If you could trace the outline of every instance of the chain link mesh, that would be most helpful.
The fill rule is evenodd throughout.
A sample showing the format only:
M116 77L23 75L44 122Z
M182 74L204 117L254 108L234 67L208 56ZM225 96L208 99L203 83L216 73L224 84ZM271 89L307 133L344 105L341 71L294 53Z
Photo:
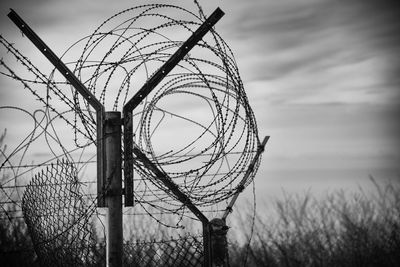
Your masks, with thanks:
M173 240L156 242L148 242L126 243L124 247L125 251L125 264L131 266L146 266L150 267L161 266L173 267L178 266L193 267L202 266L203 256L203 246L201 241L197 238L192 236Z
M77 171L74 165L65 159L49 166L34 176L25 191L22 201L22 210L37 254L40 262L43 266L97 266L105 262L105 247L100 245L97 242L91 219L95 209L95 204L89 205L84 201L81 186L77 179ZM185 237L166 241L130 242L124 244L124 265L129 266L184 266L193 267L202 265L203 257L203 244L199 238L189 235Z
M22 200L22 208L25 220L33 242L38 257L43 266L87 266L93 264L94 256L90 248L95 245L95 239L90 220L95 209L94 205L88 207L83 198L80 184L77 179L77 171L74 165L65 160L63 160L49 166L36 175L34 177L27 187Z
M246 180L242 180L255 156L258 142L258 131L254 115L247 98L232 52L220 35L213 29L178 65L174 72L167 76L157 90L144 101L143 106L136 116L140 116L135 129L134 141L142 151L176 183L195 205L205 210L232 197L238 189L248 185L253 179L259 164L251 165L252 173ZM72 46L64 56L63 60L75 54L73 49L83 49L80 58L66 61L75 64L74 72L103 104L113 105L113 111L121 108L136 90L133 85L144 83L172 54L182 43L181 39L195 30L206 18L196 0L200 15L180 7L161 4L149 4L130 8L114 15L102 23L93 34L86 37ZM44 169L34 177L27 187L22 200L22 211L38 257L43 266L97 266L105 263L105 248L97 239L92 219L96 209L95 202L89 203L85 201L76 167L69 161L63 160ZM20 77L1 59L0 65L5 71L0 73L20 82L41 102L45 104L48 111L66 122L74 131L75 146L84 149L95 141L96 124L93 116L85 101L76 94L66 95L61 87L70 86L53 73L46 76L0 35L0 44L26 68L31 78ZM125 243L124 248L124 260L127 266L201 266L203 259L203 245L200 238L189 236L170 241ZM159 217L153 213L147 214L161 225L175 227L162 222L162 214L186 215L185 203L176 200L173 194L137 161L135 170L141 178L135 185L136 200L146 212L146 205L158 210ZM176 103L168 100L172 96L190 100L182 104L207 108L208 114L197 112L191 114L175 109ZM165 144L171 126L176 123L185 124L188 130L180 137ZM51 96L66 106L68 112L61 112ZM121 84L114 84L116 74L124 77ZM34 90L33 85L46 86L45 92ZM172 29L177 39L168 39ZM182 30L182 36L176 34L178 29ZM65 153L61 140L57 140ZM150 28L141 28L140 23Z

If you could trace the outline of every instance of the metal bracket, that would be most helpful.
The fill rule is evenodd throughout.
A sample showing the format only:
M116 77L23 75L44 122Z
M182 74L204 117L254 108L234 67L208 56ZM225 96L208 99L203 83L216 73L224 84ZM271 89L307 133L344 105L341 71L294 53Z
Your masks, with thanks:
M189 197L180 190L178 186L174 183L170 177L162 171L149 159L147 157L138 147L133 147L133 152L140 162L149 170L154 174L155 179L159 180L175 195L177 199L187 207L200 221L204 223L208 223L208 219L192 202Z

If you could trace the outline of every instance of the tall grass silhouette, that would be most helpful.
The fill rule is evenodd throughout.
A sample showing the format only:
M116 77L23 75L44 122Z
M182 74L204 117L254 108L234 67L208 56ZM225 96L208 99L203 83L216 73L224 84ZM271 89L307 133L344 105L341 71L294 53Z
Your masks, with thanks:
M255 225L251 241L243 245L234 240L230 247L231 267L242 266L246 257L246 266L389 266L400 266L400 185L392 183L380 184L373 177L369 177L374 189L368 192L360 187L358 191L347 192L344 190L336 191L326 194L322 199L314 197L310 193L298 194L285 194L283 198L274 202L272 211L267 211L263 213L259 210L255 218ZM251 227L251 214L243 215L237 217L244 230ZM249 235L246 240L250 240Z
M272 209L265 207L259 208L255 217L251 212L251 207L239 208L235 210L236 217L228 223L240 228L230 232L236 233L242 230L244 234L244 240L230 235L229 253L230 267L255 266L287 267L302 266L400 266L400 183L382 183L371 177L373 189L366 191L360 187L358 191L348 191L342 190L329 192L321 198L317 198L309 192L302 194L293 194L285 193L281 199L275 200L272 204ZM19 220L14 220L4 216L0 222L0 260L1 266L39 266L25 222ZM157 238L167 238L171 233L148 228L146 222L140 220L136 225L136 232L127 238L133 243L138 233L143 233L141 237L150 240ZM94 247L90 248L93 255L98 255L96 265L104 265L104 243L99 243ZM6 200L3 190L0 196L3 215L7 215L8 211L17 210L16 204ZM129 255L137 255L137 251L134 246L128 246L124 249L126 266L132 266ZM7 173L1 173L0 180L0 186L7 178ZM4 152L5 148L3 144L4 135L0 135L0 147Z

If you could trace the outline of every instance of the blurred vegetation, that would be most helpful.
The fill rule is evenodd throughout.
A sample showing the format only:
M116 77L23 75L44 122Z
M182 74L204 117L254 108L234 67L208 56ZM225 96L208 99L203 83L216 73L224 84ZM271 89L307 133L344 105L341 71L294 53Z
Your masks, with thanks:
M0 266L13 266L17 267L22 266L39 266L37 262L35 253L33 247L32 243L28 234L26 225L22 219L10 219L2 217L0 223ZM6 205L8 206L3 205L3 210L2 214L8 210L14 210L16 204Z
M400 185L391 183L381 184L371 177L371 182L374 186L374 191L366 191L361 188L356 192L336 191L327 194L322 198L314 198L311 193L297 194L284 194L284 198L273 201L272 208L259 209L255 215L251 213L252 207L236 209L231 222L241 226L230 229L229 255L231 267L244 266L277 266L293 267L302 266L400 266ZM14 210L20 209L16 203L10 202L4 194L4 190L0 187L1 216L0 221L0 265L5 267L10 266L39 266L39 262L33 248L26 225L20 215L15 218L7 216ZM99 266L104 264L104 244L99 244L92 249ZM7 173L0 172L0 185L7 180ZM0 152L4 152L6 148L3 144L4 133L0 137ZM244 241L234 237L237 231L245 234ZM143 231L150 234L158 230L151 231L142 225ZM132 255L132 251L125 251L125 256ZM4 158L1 153L0 158L3 164ZM242 211L249 211L248 215Z
M337 191L327 194L321 199L315 199L309 192L301 195L286 194L282 199L274 202L272 211L267 211L262 215L259 210L255 220L252 239L247 235L247 244L241 245L237 242L232 242L230 254L231 267L242 266L245 260L247 266L283 266L287 267L298 266L400 266L400 186L392 184L381 185L371 177L371 182L374 186L374 190L366 192L361 188L356 192ZM251 213L238 218L243 228L251 228Z
M375 186L375 192L366 192L360 189L359 192L346 193L342 191L333 192L318 200L309 193L298 195L286 194L283 199L277 200L273 204L274 209L256 214L253 234L250 239L250 231L253 214L239 214L234 219L238 220L243 230L248 233L247 242L231 240L229 248L230 266L329 266L400 266L400 188L391 184L380 185L372 179ZM36 257L24 223L20 220L2 220L0 226L0 262L2 266L39 266L35 261ZM99 246L93 249L99 256L99 262L104 257L99 255L104 253L104 246ZM240 229L231 229L232 232Z
M39 266L35 264L36 260L36 256L34 252L33 246L28 233L26 224L25 224L21 214L14 212L20 209L17 203L9 199L9 193L8 195L2 186L9 177L7 173L2 170L1 166L3 166L6 160L4 155L7 147L4 143L6 134L6 129L0 136L0 213L0 266Z

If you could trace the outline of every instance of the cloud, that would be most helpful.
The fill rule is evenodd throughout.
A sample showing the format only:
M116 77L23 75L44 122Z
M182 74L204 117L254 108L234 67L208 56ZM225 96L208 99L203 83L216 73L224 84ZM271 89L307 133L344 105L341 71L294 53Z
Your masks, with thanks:
M340 158L334 167L340 169L343 162L350 159L346 164L351 165L357 157L371 159L364 161L377 166L383 162L375 160L383 155L396 156L394 149L398 147L400 132L398 120L400 116L400 65L398 57L400 48L399 4L393 0L287 0L283 1L265 0L244 1L240 0L218 1L201 0L205 13L210 14L218 5L227 13L217 25L216 29L232 48L248 95L258 120L260 134L272 134L267 153L272 158L282 156L293 160L278 166L283 169L294 165L298 159L309 157L313 159L300 162L307 168L313 168L320 163L316 160L323 156L328 160ZM7 0L2 2L1 32L21 36L6 16L8 5L15 8L38 32L54 50L64 51L67 46L82 36L91 32L104 20L119 11L142 2L116 1L111 4L107 0L87 1L29 1ZM195 11L192 1L184 1L185 6ZM17 39L19 45L29 43L26 39ZM174 1L161 1L166 4Z
M308 0L271 1L255 0L250 3L237 0L233 0L228 3L223 1L211 2L200 1L206 13L210 13L219 4L227 14L216 27L234 49L243 78L246 82L255 81L272 81L276 84L285 84L281 94L286 97L290 93L307 96L311 94L321 95L329 91L328 95L343 95L342 90L351 90L354 85L349 76L360 80L371 62L378 64L373 76L377 79L370 84L365 84L365 91L359 90L361 98L369 92L374 91L372 87L378 84L383 89L375 91L376 96L380 92L391 95L390 101L400 102L399 86L400 82L400 64L398 59L400 38L400 28L398 20L400 9L397 1L362 0L328 0L324 1ZM107 17L132 5L129 1L120 1L110 6L107 1L48 1L2 0L1 10L6 13L9 6L19 10L23 16L41 34L52 32L50 36L44 36L46 40L61 40L65 32L75 32L78 37L88 34ZM8 21L1 29L11 33L20 34ZM185 6L195 10L194 3L185 2ZM304 88L299 85L297 79L303 79ZM326 89L328 82L332 85L331 90ZM0 19L4 21L9 19L4 15ZM349 80L349 85L343 84L343 80ZM340 82L341 86L335 86L335 82ZM342 67L345 72L336 70ZM321 82L324 89L320 92ZM160 1L165 4L172 1ZM342 78L336 75L341 72ZM317 101L314 95L312 101Z
M236 52L242 75L247 83L257 81L281 86L280 91L282 98L291 99L288 103L309 100L313 103L318 103L318 97L321 96L320 103L334 102L345 103L375 102L379 104L392 104L400 102L400 80L399 76L400 64L398 59L400 31L398 19L400 14L397 1L380 1L376 0L358 1L354 0L348 1L335 0L325 1L314 1L310 0L277 2L256 0L250 6L235 0L231 24L236 26L226 29L233 44L238 48Z

